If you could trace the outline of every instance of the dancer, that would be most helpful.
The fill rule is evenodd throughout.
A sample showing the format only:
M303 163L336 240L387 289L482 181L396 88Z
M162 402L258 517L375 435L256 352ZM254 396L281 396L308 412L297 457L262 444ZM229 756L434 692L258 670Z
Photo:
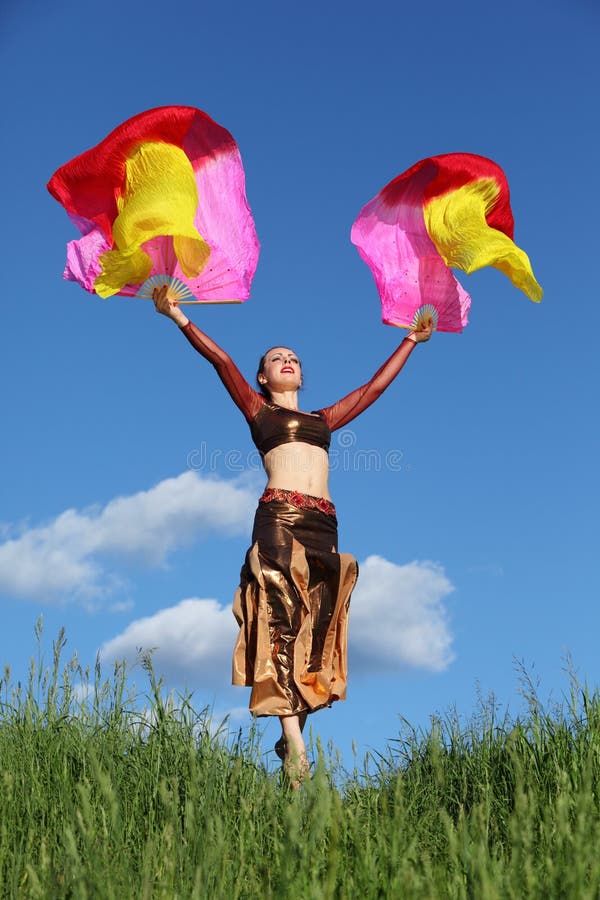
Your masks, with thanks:
M302 382L302 369L297 355L287 346L272 347L261 358L257 374L258 392L248 384L228 355L188 319L163 287L153 293L156 310L176 322L194 348L214 366L226 389L248 422L253 440L261 455L268 480L255 516L251 547L247 552L232 609L240 627L233 660L233 684L251 686L250 710L257 716L279 716L283 732L275 747L293 789L310 773L302 734L307 714L345 697L347 674L347 618L350 595L358 574L357 562L348 554L338 554L336 513L328 489L328 454L331 432L348 424L378 398L402 368L416 344L428 340L432 332L432 321L411 332L369 381L333 405L311 413L298 410L298 391Z

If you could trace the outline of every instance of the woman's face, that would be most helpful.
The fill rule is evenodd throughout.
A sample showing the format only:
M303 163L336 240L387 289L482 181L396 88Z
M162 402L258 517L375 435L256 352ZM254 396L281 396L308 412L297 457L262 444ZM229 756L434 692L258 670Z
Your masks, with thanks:
M302 378L301 365L297 355L287 347L274 347L269 350L265 356L263 372L259 377L259 381L267 386L270 391L278 392L296 390L301 386Z

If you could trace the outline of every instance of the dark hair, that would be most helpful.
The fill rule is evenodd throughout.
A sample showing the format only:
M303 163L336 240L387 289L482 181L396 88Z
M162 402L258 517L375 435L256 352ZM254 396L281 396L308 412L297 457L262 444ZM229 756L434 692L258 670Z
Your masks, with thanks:
M268 355L269 351L266 351L260 359L259 361L258 368L256 375L256 381L258 388L261 393L267 400L271 400L270 392L266 386L259 381L258 376L264 373L264 367L267 355Z
M264 373L264 368L267 356L276 347L283 346L285 345L272 345L262 356L259 361L256 377L256 381L258 388L261 393L267 400L271 400L271 394L267 387L259 381L258 376ZM299 361L300 367L301 370L301 361ZM300 386L302 388L302 382Z

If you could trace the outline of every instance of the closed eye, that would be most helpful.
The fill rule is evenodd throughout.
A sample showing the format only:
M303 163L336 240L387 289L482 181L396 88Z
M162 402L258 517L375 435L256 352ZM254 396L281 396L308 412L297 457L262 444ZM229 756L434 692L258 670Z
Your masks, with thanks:
M272 362L280 360L283 358L282 354L276 354L270 358L271 363ZM300 364L298 358L293 356L289 356L291 357L285 357L291 362L293 362L299 365Z

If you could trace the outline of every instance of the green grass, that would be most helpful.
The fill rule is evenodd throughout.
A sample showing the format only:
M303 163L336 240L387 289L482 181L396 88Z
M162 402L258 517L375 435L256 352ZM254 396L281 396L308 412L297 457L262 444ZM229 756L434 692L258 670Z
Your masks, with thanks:
M7 670L0 684L0 895L21 898L353 898L596 898L600 896L600 697L570 679L570 695L561 706L546 712L528 684L528 712L519 719L500 718L493 701L483 702L471 721L464 724L454 712L434 720L426 731L415 731L405 722L400 737L360 771L344 772L319 750L312 780L294 794L263 763L256 733L228 740L214 730L207 710L195 711L189 697L164 696L146 659L150 693L145 706L129 692L126 673L120 665L109 679L83 670L76 658L62 665L63 634L55 641L52 665L46 671L40 659L32 664L27 686L13 686Z

